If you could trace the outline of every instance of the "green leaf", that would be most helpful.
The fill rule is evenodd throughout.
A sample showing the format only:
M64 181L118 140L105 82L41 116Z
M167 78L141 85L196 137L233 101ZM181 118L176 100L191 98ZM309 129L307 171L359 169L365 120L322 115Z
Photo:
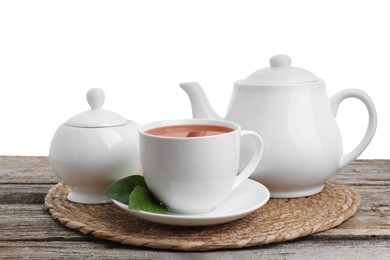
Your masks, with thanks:
M128 208L131 209L139 210L149 212L161 214L166 214L168 211L166 207L156 200L156 199L150 192L147 188L141 186L137 186L132 192L129 197L129 201Z
M119 180L110 186L104 191L104 195L120 202L127 204L129 203L129 197L135 187L139 186L142 187L147 188L145 181L143 176L137 175L132 175Z

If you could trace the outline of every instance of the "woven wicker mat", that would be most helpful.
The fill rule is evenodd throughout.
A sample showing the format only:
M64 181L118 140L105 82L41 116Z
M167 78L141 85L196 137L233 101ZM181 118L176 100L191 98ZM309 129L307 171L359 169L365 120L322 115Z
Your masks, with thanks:
M155 248L187 251L220 249L229 248L239 248L291 240L329 229L338 225L345 221L355 214L360 204L360 196L354 189L330 179L321 193L306 198L290 199L272 199L265 205L251 214L241 219L228 223L210 226L198 227L178 227L152 223L130 215L113 204L88 205L73 203L65 199L70 189L65 184L60 183L50 189L45 199L45 204L54 218L69 228L78 230L85 234L89 234L98 238L118 242L124 244Z

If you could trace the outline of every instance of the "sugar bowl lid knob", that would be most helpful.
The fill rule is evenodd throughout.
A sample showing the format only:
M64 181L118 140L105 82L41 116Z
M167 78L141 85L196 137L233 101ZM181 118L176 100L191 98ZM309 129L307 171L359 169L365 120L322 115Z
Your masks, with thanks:
M98 88L93 88L89 90L86 95L88 104L89 104L92 110L94 110L101 109L104 103L105 99L105 96L104 91Z
M102 89L96 88L92 88L87 92L86 97L88 103L91 109L76 115L68 120L65 124L69 126L76 127L90 128L119 126L127 124L128 120L117 114L111 111L106 110L102 109L105 99L105 94Z

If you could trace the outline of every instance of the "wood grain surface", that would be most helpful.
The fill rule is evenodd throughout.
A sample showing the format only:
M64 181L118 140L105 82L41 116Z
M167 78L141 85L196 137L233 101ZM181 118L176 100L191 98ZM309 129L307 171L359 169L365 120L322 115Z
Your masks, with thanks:
M305 258L338 259L390 259L390 160L358 160L347 166L335 175L335 179L343 183L353 186L361 195L362 203L358 213L352 218L336 228L300 239L289 242L254 247L236 250L223 250L208 252L177 252L136 247L105 241L68 229L53 219L44 207L44 198L49 189L59 181L53 173L49 165L47 157L0 156L0 259L19 259L23 258L36 259L86 258L97 259L107 258L114 259L233 259L241 258L246 259L301 259Z

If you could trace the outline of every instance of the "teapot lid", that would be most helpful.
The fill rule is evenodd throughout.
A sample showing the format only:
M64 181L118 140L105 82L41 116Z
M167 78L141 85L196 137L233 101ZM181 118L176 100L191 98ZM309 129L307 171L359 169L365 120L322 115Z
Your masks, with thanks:
M86 97L91 109L76 115L68 120L64 125L75 127L89 128L108 127L119 126L127 124L127 120L121 116L113 112L106 110L100 108L104 105L105 98L105 94L101 89L97 88L91 88L87 93Z
M291 58L286 55L275 55L270 58L270 67L264 68L256 71L250 75L245 79L240 82L253 85L278 84L306 83L309 82L318 81L319 79L314 74L309 71L302 68L296 67L291 66Z

